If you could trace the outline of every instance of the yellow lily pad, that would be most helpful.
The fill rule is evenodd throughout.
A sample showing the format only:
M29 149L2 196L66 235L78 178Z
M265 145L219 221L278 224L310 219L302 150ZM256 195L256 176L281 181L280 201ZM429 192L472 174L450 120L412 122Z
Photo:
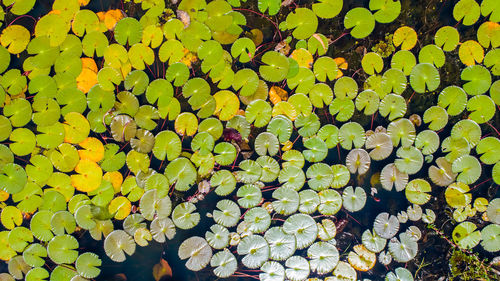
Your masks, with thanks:
M75 168L75 170L78 174L71 175L71 184L78 190L84 192L90 192L96 189L100 186L102 179L103 174L101 169L98 164L88 159L84 159L79 162Z
M30 40L30 32L24 27L20 25L11 25L4 29L0 37L0 44L5 47L6 47L8 51L12 54L18 54L25 50Z
M112 172L106 172L108 173L104 174L103 179L108 180L112 185L114 189L115 193L117 193L121 191L121 187L123 182L123 175L118 171L114 171Z
M370 251L362 244L358 244L353 247L353 251L349 252L348 256L348 260L352 267L353 266L356 270L361 271L367 271L371 269L375 265L376 261L376 254Z
M98 162L103 159L104 155L104 147L102 143L97 139L92 137L87 137L83 142L79 143L80 148L81 147L85 149L83 150L78 150L79 155L81 160L86 159L90 160L94 162Z
M64 125L65 135L65 142L75 144L82 142L86 139L90 131L90 125L88 121L82 114L75 112L68 112L64 117L65 121L63 125Z
M1 212L0 218L2 223L5 228L10 230L17 226L21 225L23 221L23 217L21 211L17 208L14 206L6 206Z
M216 109L214 114L218 116L221 121L227 121L231 119L237 112L239 108L240 103L238 98L235 94L230 91L226 90L218 91L214 96L216 103Z
M129 200L125 197L121 196L114 198L110 203L108 207L108 211L112 214L114 214L114 218L118 220L122 220L126 218L130 213L131 209L131 204Z

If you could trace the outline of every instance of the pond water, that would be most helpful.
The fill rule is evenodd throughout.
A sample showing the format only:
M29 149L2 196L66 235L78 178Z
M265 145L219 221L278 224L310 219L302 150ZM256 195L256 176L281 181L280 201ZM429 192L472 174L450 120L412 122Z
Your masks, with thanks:
M456 1L431 0L427 1L412 0L402 0L402 11L397 20L390 24L377 24L371 35L366 39L357 40L349 36L344 36L343 17L339 16L331 20L321 20L317 31L336 41L329 49L327 55L334 57L345 57L349 63L349 68L343 73L347 76L353 76L360 85L368 76L360 71L363 52L369 51L378 43L385 40L386 36L403 24L413 27L417 32L420 46L431 43L436 30L445 25L456 25L451 12ZM173 271L172 280L217 280L209 269L196 273L187 270L177 254L178 246L183 240L194 235L203 236L212 224L211 219L206 218L207 210L213 209L220 198L211 192L204 200L197 204L202 218L199 225L189 231L179 231L174 239L163 245L155 244L139 250L124 263L118 265L108 260L104 254L103 274L99 280L107 280L116 273L125 273L130 280L145 280L144 276L152 279L151 270L152 266L161 257L168 261ZM371 228L376 215L382 212L396 214L401 210L406 210L409 205L403 192L387 191L379 187L376 194L368 196L367 204L361 212L349 214L343 210L335 216L337 220L345 222L346 226L337 236L337 247L341 254L346 254L353 245L361 243L360 237L363 231ZM423 222L402 224L402 229L412 224L417 225L423 232L423 237L419 244L419 253L415 259L405 265L412 273L420 270L417 280L436 280L449 274L449 260L452 246L433 231L428 230ZM444 189L432 193L430 208L436 212L438 218L435 225L450 237L453 226L450 219L452 210L448 208L443 195ZM264 44L277 44L279 40L269 22L258 15L243 12L247 18L247 28L258 28L264 32ZM395 152L385 161L372 162L370 172L361 177L352 177L348 185L361 186L370 195L370 178L373 172L379 171L395 158ZM437 96L434 92L428 95L413 96L407 112L407 116L414 113L422 115L425 110L436 103ZM459 72L462 66L459 60L446 61L445 70L449 74L442 77L444 85L460 84ZM359 114L351 118L366 128L373 129L377 126L387 126L389 122L380 116L372 118ZM367 278L374 280L382 280L388 271L395 268L394 264L389 268L378 263L372 270L358 275L358 279ZM475 192L475 196L498 197L498 186L488 183L479 187ZM325 162L329 164L344 163L347 151L331 149ZM368 6L369 0L345 0L341 15L355 7ZM474 29L458 26L462 38L475 38ZM235 277L226 280L256 280L257 272L240 270L255 277ZM430 163L424 163L424 167L415 177L426 177ZM319 112L323 124L332 123L331 119ZM292 1L299 6L310 6L311 1ZM447 127L438 134L445 137L450 134L451 127ZM243 7L257 10L256 5L249 0ZM481 257L494 258L492 254L479 249ZM487 168L478 182L485 180L490 172ZM283 14L275 17L283 21L287 8L283 8ZM270 200L272 191L264 194L264 200ZM451 118L449 124L455 124L461 117ZM408 101L412 92L405 91L403 95ZM445 155L438 151L433 155L435 159ZM300 142L294 147L299 150L304 148ZM260 131L254 128L251 135L256 136ZM272 182L266 186L279 186L278 182ZM495 123L499 124L498 113L495 118ZM301 255L306 256L305 250Z
M400 16L391 24L377 24L371 35L363 39L356 39L344 33L343 16L350 10L356 7L368 7L370 0L345 0L340 15L330 20L321 20L317 30L335 43L331 45L326 55L333 58L342 57L348 61L349 67L344 72L344 76L353 77L361 87L369 76L361 70L361 60L366 52L370 51L403 24L413 27L419 36L417 48L433 42L435 33L441 26L457 24L452 14L455 1L439 0L401 0L402 8ZM169 263L173 275L170 280L183 281L200 280L218 280L209 267L199 272L193 272L186 269L185 262L178 258L178 247L186 238L194 236L203 236L214 221L206 215L213 209L220 198L212 192L196 205L201 216L201 222L195 227L189 230L177 230L175 238L163 244L152 242L146 247L137 247L136 252L123 263L115 263L109 259L103 249L103 242L93 240L87 232L80 239L80 247L94 252L102 258L101 275L95 280L124 280L123 275L128 280L153 280L153 266L163 258ZM382 161L373 161L369 172L362 176L351 175L348 185L362 187L368 195L366 206L359 212L352 213L342 210L330 218L345 226L336 236L337 246L343 259L354 245L361 243L361 234L367 229L371 229L376 216L384 211L394 215L410 206L403 192L387 191L372 184L371 177L397 158L395 149L389 158ZM405 264L392 263L389 268L378 263L372 270L358 274L358 279L382 280L387 272L399 266L405 267L414 273L419 271L417 280L438 280L442 277L449 276L449 260L453 246L420 221L402 224L401 229L405 229L410 225L417 225L422 232L422 238L419 242L419 252L415 259ZM239 11L247 17L246 31L256 28L263 32L263 44L273 47L280 43L279 37L268 20L254 13L245 12L245 9L257 10L256 0L248 0ZM432 209L437 215L435 226L450 238L454 227L451 217L453 210L447 206L444 196L444 188L434 188L431 200L426 207ZM409 102L406 117L415 114L422 116L426 109L437 103L438 91L424 95L417 95L407 90L402 95ZM127 10L129 16L140 17L143 13L138 4L124 3L118 0L94 0L87 8L97 12L114 8ZM474 197L499 198L498 186L488 180L491 174L491 166L483 165L483 172L477 183L485 183L474 186ZM464 65L456 58L452 58L442 67L441 85L461 85L460 72ZM358 122L367 130L373 130L378 126L387 127L390 121L376 114L370 117L356 112L351 120ZM329 150L328 156L324 162L330 165L337 164L344 164L348 151L334 148ZM313 1L295 0L293 6L283 7L279 15L270 18L282 22L293 7L310 7ZM35 18L45 14L51 10L52 1L37 1L35 7L29 14ZM458 26L462 42L476 37L475 32L484 19L471 27ZM450 134L452 125L464 118L464 115L450 117L448 125L437 133L442 140ZM327 110L317 109L321 124L335 124ZM258 272L239 268L240 271L252 277L233 277L225 280L256 280ZM424 166L412 178L427 178L428 168L435 162L424 162ZM174 192L173 199L174 205L183 201L193 194L194 190L185 195ZM481 258L493 259L495 255L480 248L477 252ZM255 137L265 129L253 128L249 138L251 147ZM33 24L28 18L18 20L18 24L29 26ZM150 167L155 169L160 167L161 161L152 159ZM498 111L491 123L498 128L500 119ZM263 195L264 201L272 201L271 190ZM300 138L293 149L305 150ZM13 61L13 67L20 67L24 57ZM478 225L485 225L481 218L476 217L472 220ZM439 149L432 157L436 159L445 155ZM181 98L181 107L189 109L186 99ZM265 184L269 187L279 187L279 181ZM307 256L306 250L300 250L295 255ZM189 139L184 139L184 146L189 148ZM281 221L275 220L271 226L281 225ZM295 130L290 139L295 139L298 135ZM236 201L237 197L233 193L229 198ZM258 159L255 152L249 159ZM121 228L121 222L117 222L116 226ZM0 271L6 267L2 262ZM304 172L310 165L305 164ZM159 127L154 133L160 132Z

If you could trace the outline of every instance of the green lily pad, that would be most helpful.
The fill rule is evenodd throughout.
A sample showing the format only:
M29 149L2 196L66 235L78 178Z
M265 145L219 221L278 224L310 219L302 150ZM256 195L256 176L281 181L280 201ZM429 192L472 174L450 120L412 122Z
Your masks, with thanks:
M489 15L491 21L498 22L500 21L500 11L496 2L492 0L486 0L481 2L481 14L485 17Z
M462 182L466 184L471 184L478 180L481 174L482 169L479 161L473 156L469 155L465 155L458 158L452 163L452 171L458 174L457 181Z
M490 72L484 67L479 65L472 65L462 70L461 75L461 79L465 81L470 81L463 85L463 89L470 95L476 95L485 93L490 87L492 81Z
M165 175L168 177L170 183L175 185L175 189L181 191L186 191L195 183L197 174L196 170L191 162L186 158L181 157L176 159L169 163L165 171Z
M155 59L155 54L151 48L141 43L136 43L129 49L128 56L132 67L138 70L144 70L146 67L146 65L152 65Z
M268 103L263 100L255 100L248 105L245 111L245 117L248 123L254 123L254 126L258 127L262 127L268 124L271 119L271 115L272 109Z
M395 1L391 0L371 0L369 4L370 10L375 11L374 16L376 21L382 23L389 23L394 21L399 15L401 11L401 3L399 0Z
M438 68L442 67L445 63L445 55L442 49L439 47L435 45L431 44L425 46L420 50L419 55L419 62L422 63L428 63L432 64L436 67Z
M460 37L457 29L451 26L442 26L436 33L434 39L437 46L441 47L444 51L449 52L453 51L455 49L459 42Z
M361 64L363 68L363 69L367 74L372 75L376 73L380 73L382 71L383 67L383 62L382 57L378 54L374 52L370 52L366 54L362 57Z
M178 228L183 229L188 229L192 228L197 225L200 219L199 213L196 213L196 208L194 204L187 202L179 204L175 207L172 213L172 219L174 223Z
M324 56L317 59L315 61L313 65L314 74L316 77L316 79L322 82L326 82L326 80L332 81L337 78L338 71L338 67L336 63L332 58Z
M480 7L478 3L476 1L472 0L461 0L457 3L456 3L453 9L453 16L456 21L462 21L463 19L463 24L467 26L472 25L479 19L480 15Z
M86 278L94 278L98 276L101 271L97 266L101 266L101 261L97 255L93 253L89 252L88 252L81 254L77 259L75 263L76 271L77 269L78 274Z
M21 191L27 183L27 175L24 169L20 166L13 163L9 163L2 166L1 171L0 178L2 183L0 189L10 194L14 194Z
M317 163L312 165L308 168L306 173L308 180L308 184L310 188L316 191L321 191L329 188L332 182L334 175L332 170L327 164L323 163Z
M258 1L258 9L263 13L265 13L268 9L268 14L270 15L274 15L278 13L280 9L281 5L281 0L260 0L262 1Z
M411 51L405 50L400 50L393 55L391 61L391 67L403 71L406 76L410 75L414 66L416 65L416 59L414 55Z
M488 137L481 139L481 140L476 147L476 151L478 154L482 154L480 158L481 162L491 165L496 163L500 161L500 150L499 152L500 145L500 141L498 138L492 137Z
M477 228L475 224L471 222L462 222L454 228L452 235L454 242L457 243L460 248L465 249L469 249L475 247L480 242L481 238L481 233Z
M348 122L341 126L339 133L340 143L343 148L349 150L354 146L355 148L359 148L363 146L365 142L366 138L364 129L359 123L353 122Z
M410 76L410 83L413 89L418 93L424 93L428 91L431 92L437 89L440 84L440 76L438 71L432 64L426 63L418 63L412 70Z
M463 111L467 105L467 95L465 91L461 88L456 86L448 86L442 90L438 97L438 105L441 107L446 109L449 115L455 116L463 112Z
M500 236L500 226L495 224L490 224L481 230L481 240L482 238L481 245L482 247L489 252L496 252L500 250L498 240Z
M398 170L404 173L411 174L409 175L419 172L423 164L423 156L421 152L416 148L412 146L407 147L401 147L397 150L396 154L399 158L395 160L395 164Z
M73 236L65 235L56 236L50 240L47 247L47 251L49 258L53 261L58 264L68 263L72 263L78 258L78 252L74 249L77 249L79 244L77 240Z
M469 118L479 124L485 123L492 119L496 111L494 102L491 98L485 95L478 95L473 97L468 101L467 106L467 110L472 112L470 113Z
M64 18L61 14L57 14L53 13L54 14L48 14L40 18L37 23L35 27L35 36L40 37L47 36L50 41L50 46L53 47L58 46L63 43L66 38L67 34L69 30L69 25L66 24Z
M47 256L47 252L45 247L38 243L33 243L28 246L23 252L23 257L26 263L31 266L36 267L43 266L45 263L44 257L45 259Z
M289 71L289 60L285 56L278 52L272 51L268 51L262 56L261 61L266 65L261 65L259 68L259 72L264 80L271 82L277 82L281 81L286 78Z
M369 10L365 8L358 7L348 11L344 19L344 25L346 29L352 29L350 33L355 38L359 39L364 38L371 34L375 26L375 18L373 14Z
M114 31L114 35L115 39L119 44L123 45L127 44L131 46L139 42L142 38L142 33L143 29L140 23L134 18L129 17L125 17L118 22L115 27Z
M425 123L429 123L429 129L433 130L434 131L438 131L442 129L448 122L448 115L445 109L439 106L434 106L430 107L425 111L423 116L423 120Z
M318 24L318 20L315 14L312 10L305 8L296 8L293 12L289 13L286 19L286 25L287 29L294 29L292 33L293 37L298 40L306 39L313 35L316 31Z
M236 177L238 181L240 181L244 183L250 184L254 183L259 180L262 174L262 167L256 162L252 160L245 160L241 161L239 167L241 170L236 172L235 177Z

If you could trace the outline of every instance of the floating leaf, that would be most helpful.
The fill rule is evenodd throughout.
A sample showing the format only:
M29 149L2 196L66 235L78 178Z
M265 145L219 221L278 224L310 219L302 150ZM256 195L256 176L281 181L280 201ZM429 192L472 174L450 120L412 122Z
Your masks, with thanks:
M432 64L438 68L442 67L445 63L445 55L442 49L439 47L435 45L431 44L425 46L420 50L419 55L419 62L422 63L428 63Z
M70 26L66 24L63 16L60 14L51 13L53 14L48 14L40 18L37 23L35 27L35 37L41 37L46 36L49 38L51 47L59 46L66 39L67 33L69 30Z
M460 114L465 108L467 104L467 95L463 89L459 87L455 86L449 86L445 88L441 92L438 97L438 105L443 108L447 109L448 114L454 116Z
M264 208L260 207L256 207L249 209L244 215L244 220L248 225L248 231L252 232L253 233L259 233L263 232L268 229L271 223L271 218L269 214Z
M462 207L462 208L471 203L472 197L470 193L468 193L470 190L469 186L461 182L456 182L448 186L445 192L445 197L446 201L450 206L454 208L458 208Z
M437 46L441 47L444 51L449 52L453 51L455 49L459 42L459 34L457 29L453 27L449 26L442 26L436 33L434 39Z
M348 263L343 261L339 261L336 267L333 272L333 277L337 279L353 280L357 280L357 274L355 269Z
M462 21L463 19L463 24L467 26L472 25L479 19L480 15L480 7L478 3L474 0L461 0L457 3L456 3L453 9L453 17L454 17L456 21Z
M115 230L109 234L106 238L104 242L104 248L106 253L113 261L118 262L123 262L126 258L125 254L132 255L135 251L136 245L132 237L123 230Z
M360 187L356 187L354 190L352 186L347 186L344 190L342 194L342 201L344 208L350 212L356 212L360 210L365 206L366 202L366 196L367 198L365 191Z
M344 21L344 25L346 29L352 28L351 32L350 32L353 37L359 39L366 37L371 34L375 26L375 17L368 9L359 7L349 10L345 16Z
M484 57L484 51L481 45L477 42L473 40L468 40L460 45L459 50L459 57L462 62L463 63L468 66L474 65L474 64L482 62Z
M264 264L268 260L269 256L269 246L266 240L262 236L258 235L250 235L243 238L238 245L237 250L238 254L243 256L242 262L246 267L251 268L258 268Z
M416 179L411 181L406 185L405 192L406 198L407 198L409 202L420 205L424 204L430 200L430 195L426 193L431 192L431 187L429 183L425 180L423 179Z
M188 229L192 228L197 225L200 219L199 213L193 212L197 209L194 204L187 202L179 204L175 207L172 213L172 219L175 225L179 228L184 229Z
M77 175L72 175L71 178L72 185L79 191L88 192L92 191L98 188L101 183L102 177L102 171L100 167L94 162L89 160L80 160L76 166L74 171L78 173Z
M500 151L497 150L500 148L500 140L496 138L492 137L488 137L481 139L481 140L476 147L476 152L483 155L480 158L481 162L485 163L486 164L494 164L500 161Z
M473 156L469 155L465 155L458 158L452 163L452 171L458 174L457 181L462 182L466 184L471 184L475 182L480 177L482 168L479 161Z
M352 149L348 154L346 158L346 165L351 173L353 174L357 173L361 175L366 173L368 170L370 166L370 157L366 151L362 149Z
M364 55L362 60L361 62L363 69L367 74L372 75L376 73L380 73L382 71L383 67L383 62L382 58L379 54L372 52L371 52ZM398 3L400 2L395 2Z
M115 39L119 44L124 45L128 44L133 45L141 41L142 35L142 27L139 22L135 18L127 17L120 20L116 25L114 31L114 35Z
M339 131L340 145L345 149L350 150L354 144L356 148L362 147L364 145L366 138L364 130L359 123L353 122L350 122L343 124Z
M381 160L387 158L392 152L393 148L392 141L389 135L385 133L376 133L369 136L366 140L365 147L368 149L374 149L369 152L370 157L375 160Z
M383 213L378 214L375 219L373 229L374 227L374 232L379 236L386 239L390 239L396 235L399 229L399 222L396 216L383 212Z
M362 244L358 244L353 247L354 251L350 251L348 255L348 260L351 265L356 269L360 271L367 271L371 269L375 265L376 261L376 254L370 251Z
M315 14L312 10L305 8L296 8L293 12L289 13L286 19L286 27L289 29L294 29L292 33L293 37L297 39L297 40L306 39L313 35L316 31L318 24L318 20Z
M407 26L403 26L399 28L394 32L393 41L393 43L396 47L401 46L401 50L411 50L415 45L417 41L417 34L413 28Z
M460 248L465 249L469 249L475 247L480 242L481 238L481 233L477 228L475 224L471 222L462 222L454 228L452 235L454 242L457 243Z
M185 191L189 189L191 185L195 183L197 174L196 170L191 162L187 159L183 157L179 157L181 158L177 158L168 164L165 175L168 177L170 183L173 184L175 183L175 189L181 191Z
M45 260L43 259L47 257L47 252L45 247L40 244L36 243L34 243L30 245L23 251L23 258L28 265L35 267L39 266L43 266L44 263L45 265Z
M312 5L312 9L317 16L321 18L328 19L333 18L338 15L341 11L343 6L343 1L337 0L322 0L318 2L320 3L315 3Z
M18 54L25 50L30 40L30 32L24 27L20 25L11 25L3 29L2 33L0 37L0 44L4 47L6 47L10 54Z
M492 99L485 95L478 95L473 97L468 101L467 106L467 110L472 112L469 116L470 119L480 124L487 122L492 119L494 115L496 110L495 105Z
M413 68L416 64L416 59L412 52L411 52L407 50L401 50L397 52L392 56L391 65L391 67L399 70L403 71L406 76L410 75L411 72Z
M72 263L78 258L78 252L74 249L77 249L79 244L77 240L73 236L67 235L56 236L50 240L47 246L47 253L51 260L58 264L67 263Z
M20 166L13 163L9 163L2 166L1 169L0 179L2 183L0 189L10 194L14 194L21 191L27 183L27 175L24 169Z
M470 95L476 95L485 93L489 88L491 84L491 75L489 71L485 67L478 65L472 65L462 70L461 75L461 79L465 81L470 81L463 85L463 89Z
M432 65L428 63L418 63L412 70L410 76L410 83L413 89L418 93L424 93L428 91L432 92L437 89L440 84L440 76L438 70Z
M286 76L289 70L289 61L285 56L278 52L272 51L268 51L262 56L261 61L266 65L261 65L259 68L259 72L262 77L267 81L272 82L277 82L281 81L286 78ZM300 10L299 8L295 11ZM299 28L295 30L300 30ZM305 9L309 11L311 10Z
M94 278L98 276L101 271L101 270L96 267L101 266L101 261L97 255L93 253L89 252L85 253L81 254L77 259L75 263L76 268L78 273L82 276L86 278Z
M212 256L210 263L211 267L216 267L214 270L214 274L218 277L222 278L226 278L232 275L237 269L237 261L234 255L228 250L224 249L223 251L218 252Z
M482 238L481 245L482 247L489 252L496 252L500 250L499 244L497 240L499 239L500 233L500 226L495 224L490 224L481 230L481 240Z

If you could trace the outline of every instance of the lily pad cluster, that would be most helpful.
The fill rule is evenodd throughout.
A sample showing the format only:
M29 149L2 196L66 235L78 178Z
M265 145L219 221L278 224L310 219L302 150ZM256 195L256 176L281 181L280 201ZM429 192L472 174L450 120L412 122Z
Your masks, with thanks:
M101 244L109 258L120 263L153 240L163 244L207 219L212 224L199 235L187 238L178 248L178 255L192 272L210 268L217 277L239 276L238 268L257 270L260 280L355 280L378 263L396 268L386 274L386 280L414 280L410 271L399 266L417 257L422 231L415 225L432 224L436 219L435 196L442 196L453 211L453 241L465 251L478 245L490 252L500 251L500 198L475 195L474 190L486 182L500 185L500 141L497 129L500 100L500 24L500 10L495 0L461 0L453 7L453 18L463 26L478 24L477 38L462 40L456 26L443 26L435 31L434 42L420 42L416 31L405 24L392 31L393 54L365 52L359 62L361 68L348 77L350 58L335 57L335 40L317 30L320 23L336 17L343 18L346 34L358 40L370 36L376 26L391 23L402 13L400 0L370 0L368 7L355 7L346 11L343 0L322 0L299 6L280 0L258 1L252 10L238 0L190 1L137 0L124 2L135 9L93 10L87 0L55 0L51 11L27 25L17 23L15 17L28 17L36 1L2 1L8 24L1 27L0 45L0 205L1 209L0 258L8 263L9 273L0 273L0 280L90 280L100 275L101 257L81 250L78 238L86 231ZM408 209L378 214L353 247L342 256L334 237L343 230L339 214L364 213L367 201L375 202L377 190L404 194ZM454 58L462 62L458 85L444 84L451 79L443 67ZM250 29L249 16L264 18L274 34L270 40L258 29ZM211 192L219 198L207 217L200 216L199 203ZM420 116L411 111L410 104L425 99L433 101ZM475 224L478 217L485 223Z

